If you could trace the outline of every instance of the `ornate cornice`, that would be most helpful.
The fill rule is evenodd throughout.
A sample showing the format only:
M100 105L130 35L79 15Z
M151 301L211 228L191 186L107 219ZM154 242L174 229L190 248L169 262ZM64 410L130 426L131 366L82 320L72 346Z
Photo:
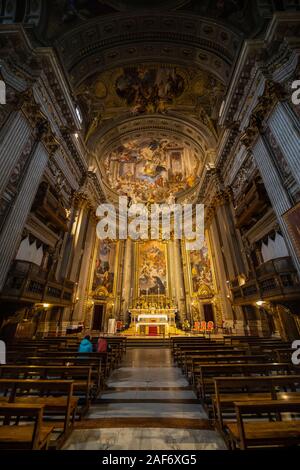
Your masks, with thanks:
M27 90L18 94L17 98L17 102L15 108L17 110L21 110L30 124L33 129L35 129L40 121L43 117L40 105L36 101L34 95L33 88L28 88Z
M72 130L71 130L67 128L61 128L61 133L67 147L68 151L72 158L75 162L81 174L83 175L87 172L87 168L81 156L72 139Z
M237 144L239 135L240 135L240 124L237 122L233 122L229 127L229 133L226 139L226 142L221 152L218 156L217 161L217 169L218 171L222 171L225 164L228 158L232 151L233 147Z
M233 192L231 187L229 186L226 187L222 189L218 189L211 199L209 204L205 207L205 224L207 227L210 225L216 214L217 209L222 206L227 205L231 203L233 199Z

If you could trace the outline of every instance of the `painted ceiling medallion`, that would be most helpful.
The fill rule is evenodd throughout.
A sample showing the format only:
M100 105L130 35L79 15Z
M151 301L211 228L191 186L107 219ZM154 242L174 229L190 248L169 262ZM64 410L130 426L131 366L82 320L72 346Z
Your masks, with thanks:
M177 72L176 68L150 68L146 66L140 66L138 67L126 68L116 82L116 89L117 95L125 101L133 114L163 112L165 112L168 105L172 105L175 99L181 96L185 88L184 78Z

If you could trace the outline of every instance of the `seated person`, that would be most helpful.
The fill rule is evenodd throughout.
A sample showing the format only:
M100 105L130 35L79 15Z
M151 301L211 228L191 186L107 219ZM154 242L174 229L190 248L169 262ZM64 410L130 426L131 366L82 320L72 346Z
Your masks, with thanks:
M108 344L106 339L102 337L101 336L98 340L97 347L97 351L98 353L107 352L108 348Z
M78 349L78 352L83 353L92 353L93 351L93 347L91 341L91 337L88 335L84 337L84 338L81 342Z

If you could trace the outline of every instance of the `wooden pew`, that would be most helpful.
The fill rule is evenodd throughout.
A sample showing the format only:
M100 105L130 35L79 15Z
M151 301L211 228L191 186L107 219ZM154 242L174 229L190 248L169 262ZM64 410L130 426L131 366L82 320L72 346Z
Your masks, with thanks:
M177 351L183 348L194 348L198 347L201 348L205 346L210 346L221 347L226 345L222 344L220 344L215 342L211 340L196 340L194 339L190 340L186 340L185 338L185 341L178 342L172 344L172 356L176 356ZM226 346L230 347L231 346L227 345Z
M210 354L214 353L218 353L224 352L224 354L229 353L233 351L234 355L236 353L234 351L240 351L240 354L243 354L247 352L247 350L243 348L235 348L227 346L225 347L218 347L215 345L205 345L207 346L197 347L199 346L193 348L189 347L180 347L176 352L176 356L174 356L175 361L179 367L184 367L185 360L190 356L199 354L205 355L205 353Z
M44 405L38 404L24 404L0 403L0 415L3 419L0 428L0 449L5 450L47 450L49 445L50 437L54 429L53 425L44 423L43 418ZM23 418L33 420L33 424L25 424L20 420ZM16 425L10 425L13 420Z
M110 362L110 358L109 354L105 353L85 353L71 352L65 351L63 352L47 352L40 355L30 356L24 359L22 363L31 362L33 358L50 359L61 359L67 362L73 363L73 361L82 361L82 364L86 363L88 366L91 360L96 359L101 361L101 369L106 378L111 371L113 367L112 363Z
M244 402L236 402L234 403L237 420L236 422L230 422L226 423L226 429L228 433L230 445L232 449L236 449L245 450L250 448L275 447L290 447L300 444L300 419L291 418L287 420L282 420L282 413L300 413L300 399L290 400L275 400ZM265 418L260 420L256 418L254 421L245 421L245 417L249 420L249 416L253 418L263 414L268 417L272 416L272 421L266 421Z
M289 348L284 348L280 349L276 349L274 353L275 353L276 359L278 362L289 362L292 360L292 356L295 352L295 349Z
M238 348L236 348L229 346L221 346L213 344L209 343L211 344L200 345L196 344L191 346L192 345L186 345L177 347L174 353L174 362L180 367L182 367L182 364L186 355L204 351L209 351L213 352L217 350L220 351L232 351ZM244 348L239 348L241 350L242 349L246 349Z
M26 365L31 364L29 365L43 366L47 365L50 366L85 367L91 367L91 379L94 385L93 398L97 398L101 392L105 387L105 379L107 376L107 371L103 362L101 358L93 357L87 358L89 359L71 356L47 357L49 356L37 356L26 358Z
M274 375L272 376L258 377L253 376L249 377L219 377L214 379L214 386L215 390L212 396L213 414L215 423L222 434L223 430L224 414L232 416L234 412L234 402L239 401L264 401L268 399L288 399L293 397L300 399L300 375L290 375L278 376Z
M2 396L0 396L0 403L33 404L31 403L44 405L44 416L55 416L63 419L63 428L55 443L58 448L63 444L73 428L76 414L78 399L73 396L73 381L51 380L38 380L4 379L0 379L0 392L2 392Z
M199 367L199 371L197 374L195 382L197 394L204 406L211 405L211 398L215 391L214 384L214 379L218 377L239 377L255 375L256 376L266 376L274 374L279 375L293 374L298 375L299 369L291 364L275 363L261 363L255 364L204 364Z
M203 356L199 358L192 358L191 376L190 380L193 385L197 384L197 380L201 373L200 371L203 365L208 364L223 365L230 364L234 368L235 366L251 364L263 364L267 363L268 356L256 355L226 356Z
M191 337L189 338L185 337L180 339L178 338L171 338L171 351L173 356L176 355L176 350L185 346L188 347L195 347L197 344L200 348L201 347L205 345L216 345L220 346L225 345L223 341L218 342L210 340L211 339L195 338Z
M205 349L206 350L197 350L192 352L188 352L184 351L182 361L182 369L185 375L189 377L191 373L192 375L194 361L199 360L199 363L203 357L237 357L246 356L247 350L237 350L229 349L225 350L221 349L213 349L209 350Z
M77 408L77 414L81 417L88 411L90 404L92 398L97 395L98 383L92 381L92 369L89 365L80 366L35 365L0 365L0 379L20 379L43 380L71 380L73 383L73 390L74 396L79 396L79 402Z
M230 345L243 343L254 344L254 343L261 344L265 343L265 344L269 343L270 344L288 344L285 342L280 338L265 337L253 336L247 336L225 335L224 338L225 344L230 344Z

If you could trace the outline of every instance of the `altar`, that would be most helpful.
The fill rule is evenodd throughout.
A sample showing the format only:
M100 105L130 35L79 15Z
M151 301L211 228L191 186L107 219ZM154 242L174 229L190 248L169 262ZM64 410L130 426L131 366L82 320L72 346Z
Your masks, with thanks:
M134 307L129 310L131 317L131 327L134 328L136 334L143 336L157 336L161 335L164 336L168 335L171 328L176 326L175 318L177 309L175 305L173 305L171 301L165 298L161 299L158 295L155 299L152 297L139 299L134 302Z

